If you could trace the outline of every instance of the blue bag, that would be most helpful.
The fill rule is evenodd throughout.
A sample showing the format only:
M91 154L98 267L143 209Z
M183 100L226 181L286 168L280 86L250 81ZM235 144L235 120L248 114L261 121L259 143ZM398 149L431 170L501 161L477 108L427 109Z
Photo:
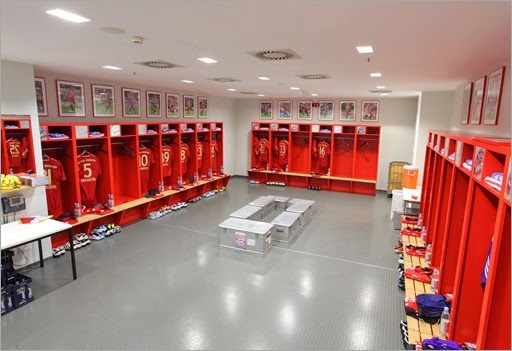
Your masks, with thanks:
M446 299L443 295L437 294L420 294L416 296L416 303L418 307L418 317L428 323L433 324L439 323L441 315L447 305Z
M457 342L453 341L440 339L438 337L434 337L430 339L424 339L422 344L423 350L462 350L462 349Z

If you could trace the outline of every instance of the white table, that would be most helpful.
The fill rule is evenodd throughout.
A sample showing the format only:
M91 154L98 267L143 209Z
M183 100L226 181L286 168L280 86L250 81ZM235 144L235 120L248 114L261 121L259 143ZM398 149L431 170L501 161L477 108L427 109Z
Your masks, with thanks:
M39 249L40 266L44 268L44 265L41 240L62 232L67 231L69 236L73 276L73 280L77 279L76 267L73 243L72 225L51 219L47 219L40 223L24 224L20 224L16 221L11 223L1 225L1 251L17 247L32 242L38 241Z

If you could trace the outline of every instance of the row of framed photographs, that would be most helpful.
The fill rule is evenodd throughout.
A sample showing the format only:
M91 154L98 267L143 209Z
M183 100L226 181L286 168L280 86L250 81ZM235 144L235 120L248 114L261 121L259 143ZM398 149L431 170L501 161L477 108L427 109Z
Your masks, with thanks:
M56 80L58 111L60 117L86 117L85 106L84 83ZM146 117L160 118L164 115L169 118L180 118L180 94L165 93L165 107L162 103L162 92L146 90ZM93 103L93 117L116 117L115 98L115 90L113 86L95 84L91 84ZM122 88L122 117L141 117L141 93L140 89ZM195 96L183 95L183 118L195 118L197 109L198 118L208 118L209 112L208 97L197 97L197 105ZM35 86L38 116L48 116L48 109L45 78L35 78Z
M334 120L335 110L335 101L321 101L317 103L313 103L313 101L307 101L299 100L297 103L297 120L312 120L313 116L313 107L318 107L319 111L318 120L323 121L330 121ZM373 101L362 101L361 110L361 121L368 121L375 122L379 120L379 101L371 100ZM356 121L356 101L339 101L339 113L338 117L340 121ZM293 116L293 101L289 100L278 101L278 114L277 118L283 120L291 120ZM273 101L269 100L265 101L260 101L260 107L259 118L265 120L269 120L273 119Z
M471 82L464 87L461 117L461 123L466 124L477 125L481 124L488 125L497 125L504 77L505 65L492 72L488 76L484 76L478 79L475 83Z

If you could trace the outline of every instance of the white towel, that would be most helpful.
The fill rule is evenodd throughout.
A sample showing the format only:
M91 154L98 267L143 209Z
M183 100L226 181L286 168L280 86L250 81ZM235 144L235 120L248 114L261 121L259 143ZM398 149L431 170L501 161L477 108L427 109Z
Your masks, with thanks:
M503 180L503 173L501 172L496 172L491 174L492 178L493 178L500 181L501 183Z
M502 181L500 181L492 177L488 176L484 179L485 182L489 184L493 184L497 186L502 186Z
M485 182L486 184L495 189L499 191L500 193L501 191L501 186L497 185L493 183L488 182L486 178Z
M463 163L463 164L462 166L466 169L470 171L472 170L472 166L467 164L468 163Z

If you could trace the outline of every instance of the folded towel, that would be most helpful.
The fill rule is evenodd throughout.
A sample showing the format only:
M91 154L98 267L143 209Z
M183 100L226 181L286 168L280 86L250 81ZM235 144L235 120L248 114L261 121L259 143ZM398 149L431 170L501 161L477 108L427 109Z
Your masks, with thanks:
M467 164L468 163L463 163L462 166L466 169L470 171L472 170L472 166Z
M473 162L473 160L472 159L468 159L464 162L467 164L471 166Z
M503 180L503 173L501 172L495 172L491 174L492 178L499 180L501 183Z
M488 176L484 179L484 183L485 182L489 184L493 184L501 187L502 183L503 182L496 179L489 176Z
M451 161L455 160L455 153L452 153L452 154L448 156L448 159L453 160Z
M500 193L501 191L501 186L495 184L488 181L487 178L484 180L486 184L495 189L499 191Z

